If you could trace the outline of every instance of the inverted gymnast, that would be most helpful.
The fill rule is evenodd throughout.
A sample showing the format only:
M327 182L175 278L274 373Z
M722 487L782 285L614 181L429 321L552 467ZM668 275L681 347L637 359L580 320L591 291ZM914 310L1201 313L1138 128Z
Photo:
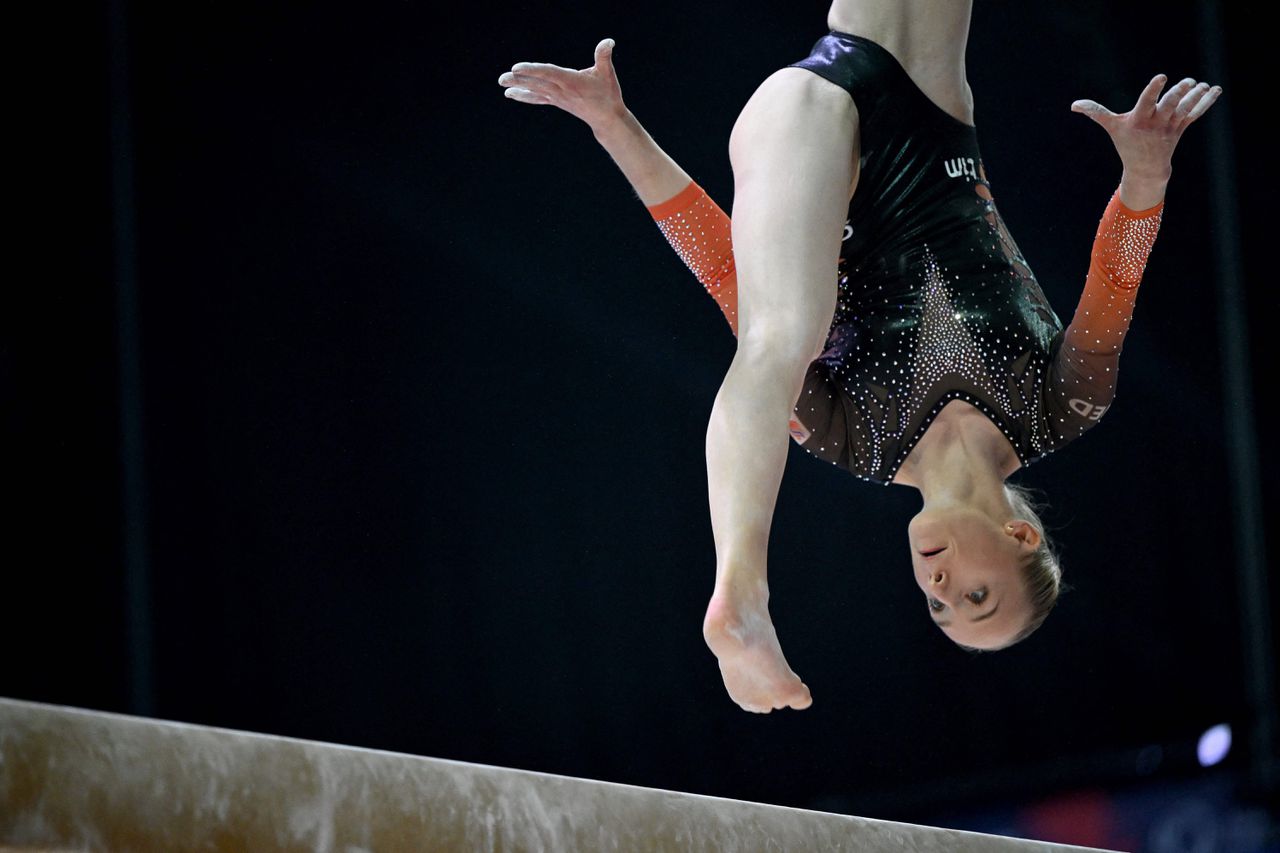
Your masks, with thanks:
M733 223L655 142L624 105L612 62L613 40L599 42L592 67L580 70L523 61L498 78L511 100L558 107L587 123L680 255L717 302L738 339L736 353L714 403L706 439L709 498L717 561L715 585L702 628L733 701L751 712L810 706L811 692L786 663L767 609L766 549L789 437L810 453L873 482L919 489L924 506L908 525L911 562L931 617L954 642L970 650L995 650L1020 642L1041 624L1060 594L1061 569L1025 489L1005 482L1013 472L1072 441L1096 423L1112 402L1119 356L1145 263L1161 221L1173 150L1186 127L1209 110L1222 88L1185 78L1165 91L1165 75L1154 76L1130 111L1119 115L1088 99L1070 105L1106 129L1121 160L1122 176L1098 226L1083 293L1070 327L1062 328L996 209L978 148L964 61L972 0L835 0L828 13L828 29L808 57L769 76L748 100L731 132L729 151L734 176Z

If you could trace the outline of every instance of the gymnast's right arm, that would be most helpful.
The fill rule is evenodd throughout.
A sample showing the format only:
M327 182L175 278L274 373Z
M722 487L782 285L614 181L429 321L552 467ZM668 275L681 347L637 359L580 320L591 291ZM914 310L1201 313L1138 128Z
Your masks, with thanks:
M1066 329L1050 371L1045 402L1060 443L1071 440L1092 426L1112 404L1121 347L1130 323L1138 286L1162 219L1166 186L1172 173L1171 156L1185 128L1205 113L1221 93L1222 89L1187 77L1161 94L1168 77L1160 73L1147 84L1133 109L1120 115L1087 98L1073 102L1072 110L1086 115L1107 130L1124 167L1121 181L1107 208L1096 233L1086 285L1071 325Z
M612 62L613 39L604 39L595 49L595 64L589 69L575 70L542 63L520 62L498 80L507 89L506 96L524 103L556 106L584 121L627 178L669 242L714 299L737 336L736 274L733 266L730 219L655 142L625 106Z

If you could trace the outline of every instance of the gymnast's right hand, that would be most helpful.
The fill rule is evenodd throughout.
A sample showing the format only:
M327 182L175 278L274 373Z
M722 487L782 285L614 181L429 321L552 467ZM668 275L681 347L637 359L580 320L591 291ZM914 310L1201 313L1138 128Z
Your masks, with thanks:
M543 63L521 62L515 64L510 71L501 75L497 82L506 88L505 96L523 103L555 106L577 117L596 130L615 121L626 112L612 61L613 39L604 39L596 46L593 67L576 70Z

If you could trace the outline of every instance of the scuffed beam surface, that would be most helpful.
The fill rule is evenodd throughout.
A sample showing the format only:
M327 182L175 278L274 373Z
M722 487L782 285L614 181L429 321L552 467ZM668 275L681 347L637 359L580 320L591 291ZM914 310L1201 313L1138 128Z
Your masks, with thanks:
M261 850L376 851L389 850L510 851L523 850L822 851L1034 851L1086 849L902 824L530 772L0 699L0 846L110 850Z

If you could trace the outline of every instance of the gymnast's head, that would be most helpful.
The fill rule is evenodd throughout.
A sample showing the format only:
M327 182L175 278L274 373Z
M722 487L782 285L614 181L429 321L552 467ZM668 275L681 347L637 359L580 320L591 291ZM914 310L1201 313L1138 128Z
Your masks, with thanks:
M1039 627L1056 604L1061 588L1061 568L1026 488L1004 484L1005 507L995 512L960 503L926 507L910 521L908 529L915 580L925 595L929 616L952 641L973 652L1001 650L1022 641Z

